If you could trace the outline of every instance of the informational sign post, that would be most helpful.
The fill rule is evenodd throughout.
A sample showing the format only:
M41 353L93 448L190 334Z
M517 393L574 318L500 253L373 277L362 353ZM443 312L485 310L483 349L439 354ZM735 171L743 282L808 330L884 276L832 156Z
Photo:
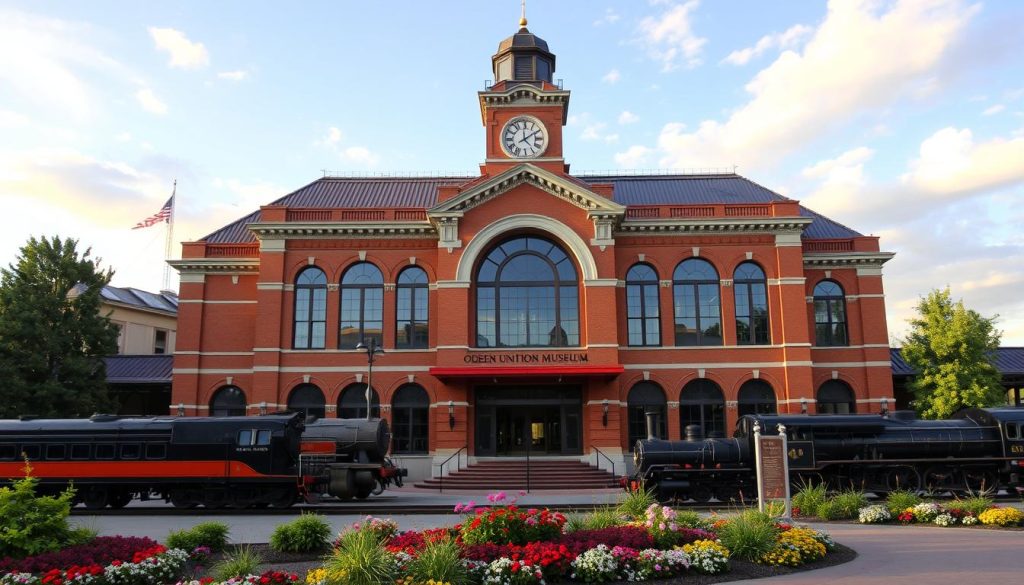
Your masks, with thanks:
M784 425L779 425L779 435L762 435L760 423L756 422L754 426L754 437L759 511L765 511L767 502L773 500L783 500L785 504L785 518L789 519L791 515L791 506L787 448L787 442Z

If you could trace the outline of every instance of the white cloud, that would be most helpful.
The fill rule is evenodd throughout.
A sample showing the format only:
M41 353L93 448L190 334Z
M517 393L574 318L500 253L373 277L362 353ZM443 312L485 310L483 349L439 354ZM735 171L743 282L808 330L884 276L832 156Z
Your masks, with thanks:
M114 137L116 141L121 142L130 142L134 136L129 132L125 131L118 134Z
M640 168L645 166L649 163L649 158L653 151L649 148L641 145L634 145L629 147L626 151L614 154L614 161L622 168Z
M1 109L0 110L0 128L11 128L24 127L29 125L30 121L28 117L17 112Z
M809 27L797 24L781 33L777 33L763 36L753 47L749 47L731 52L723 61L738 66L746 64L754 58L774 48L786 49L794 47L813 30Z
M146 87L138 90L135 95L137 100L144 110L155 114L162 115L167 113L168 109L166 104L158 98L150 88Z
M627 110L622 112L621 112L618 118L618 123L621 125L625 125L635 123L639 121L639 116Z
M702 49L708 39L697 36L692 30L691 17L699 4L699 0L690 0L682 4L670 4L668 9L658 16L645 17L640 23L638 29L640 35L637 39L638 43L645 47L649 56L662 64L663 71L671 71L682 65L692 68L700 64Z
M364 167L374 167L380 163L380 157L365 146L355 145L344 145L346 139L344 133L338 128L333 126L328 128L323 138L316 141L314 145L322 147L335 153L342 161Z
M593 26L602 26L608 24L613 24L620 20L621 16L612 8L607 8L603 16L593 22Z
M360 146L351 146L342 150L340 154L342 159L347 161L366 166L376 166L379 162L379 157L375 154L371 152L368 148Z
M864 163L872 158L874 151L866 147L859 147L845 152L835 159L823 160L810 167L805 168L802 172L803 176L811 178L825 178L830 181L843 176L849 176L850 171L856 170L858 175L862 175Z
M848 123L859 112L890 105L932 79L978 7L955 0L899 0L893 3L861 2L830 2L827 16L800 52L787 50L745 86L751 100L736 109L725 121L705 120L689 133L679 122L665 125L657 141L662 154L661 167L713 166L739 162L747 169L770 166L796 149L822 137L829 129Z
M600 140L602 136L602 131L607 125L601 122L596 122L586 126L580 136L583 141L591 141Z
M148 31L154 42L156 49L168 53L170 57L169 66L173 68L192 69L198 69L209 65L209 55L203 43L190 41L183 32L170 28L149 27Z
M614 84L620 81L621 77L620 73L618 69L612 69L602 77L602 82L610 84Z
M909 172L902 177L902 182L930 194L945 195L971 194L996 189L1011 184L1024 182L1024 137L1017 137L1009 140L999 138L976 144L971 130L948 127L936 132L920 144L919 157L911 162Z
M242 70L231 71L219 72L217 75L218 78L233 81L242 81L248 78L248 71Z
M985 109L982 113L982 115L987 116L998 114L1006 109L1005 105L1001 104L995 104Z

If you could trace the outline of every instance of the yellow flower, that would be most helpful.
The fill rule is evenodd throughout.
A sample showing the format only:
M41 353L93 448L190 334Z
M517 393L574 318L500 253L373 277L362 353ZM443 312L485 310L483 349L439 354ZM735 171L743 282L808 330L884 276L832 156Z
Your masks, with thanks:
M1005 507L1001 508L991 508L983 512L978 516L978 520L984 525L1012 526L1024 523L1024 513L1015 508Z

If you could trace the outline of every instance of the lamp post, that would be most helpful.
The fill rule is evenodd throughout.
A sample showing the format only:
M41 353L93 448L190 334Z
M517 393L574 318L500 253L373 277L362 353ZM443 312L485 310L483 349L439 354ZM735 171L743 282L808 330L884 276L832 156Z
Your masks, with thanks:
M357 345L355 349L365 351L367 355L368 365L367 383L365 393L367 409L366 419L370 421L371 417L372 377L373 366L376 356L384 354L384 350L377 345L377 341L375 337L371 337L366 341L362 342Z

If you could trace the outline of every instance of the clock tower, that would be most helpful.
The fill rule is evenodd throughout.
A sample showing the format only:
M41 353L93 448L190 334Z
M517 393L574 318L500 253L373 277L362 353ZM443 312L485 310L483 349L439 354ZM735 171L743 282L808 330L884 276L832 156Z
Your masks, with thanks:
M546 41L529 32L525 15L520 21L520 28L515 34L501 42L497 52L492 58L494 84L478 94L483 124L486 130L486 155L484 173L492 176L518 164L529 163L559 174L567 173L562 146L563 127L566 123L569 93L553 81L556 56L550 52Z

